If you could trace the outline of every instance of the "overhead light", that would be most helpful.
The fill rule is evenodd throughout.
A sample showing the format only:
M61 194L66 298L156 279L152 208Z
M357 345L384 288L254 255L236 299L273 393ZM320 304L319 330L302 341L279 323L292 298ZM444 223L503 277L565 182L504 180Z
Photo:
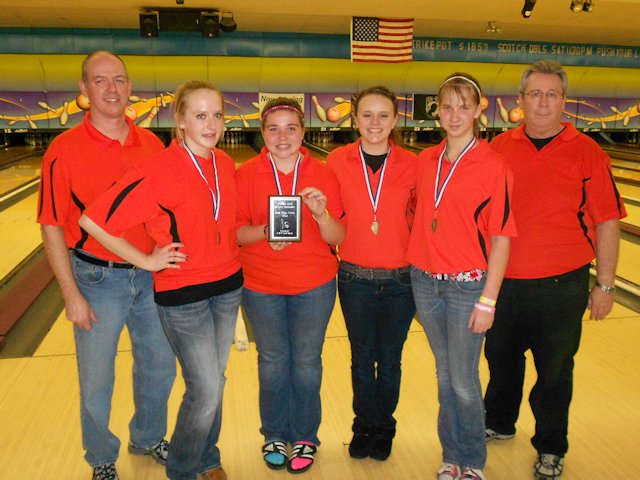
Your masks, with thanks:
M571 11L575 12L579 12L583 10L584 4L584 0L572 0L571 3L570 7Z
M220 30L227 33L235 31L237 29L237 25L233 17L233 13L229 12L223 12L220 21Z
M583 11L589 13L593 11L594 6L594 2L591 0L585 0L583 8Z
M521 13L524 18L529 18L535 5L536 1L537 0L525 0L523 9Z
M488 23L488 27L486 28L486 32L488 33L492 33L496 34L501 32L501 28L496 25L495 22L496 21L489 21Z

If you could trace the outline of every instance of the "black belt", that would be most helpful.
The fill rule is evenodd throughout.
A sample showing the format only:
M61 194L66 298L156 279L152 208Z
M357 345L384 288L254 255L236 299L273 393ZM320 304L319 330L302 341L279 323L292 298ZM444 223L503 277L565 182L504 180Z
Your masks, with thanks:
M74 249L73 254L78 258L85 262L98 266L109 268L133 269L137 269L138 267L129 263L125 263L119 262L108 261L87 255L79 251Z
M398 277L398 275L409 272L410 268L409 266L396 269L386 269L366 268L343 261L340 261L340 268L347 272L352 273L358 278L367 280L382 279L394 279Z

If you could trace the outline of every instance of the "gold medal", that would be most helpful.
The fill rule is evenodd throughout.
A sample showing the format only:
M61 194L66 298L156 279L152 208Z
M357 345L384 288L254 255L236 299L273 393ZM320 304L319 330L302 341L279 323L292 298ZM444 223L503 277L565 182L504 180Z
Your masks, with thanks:
M371 229L375 236L376 234L377 236L379 228L378 227L378 222L376 221L374 221L371 226Z
M431 231L435 233L437 226L437 220L434 216L434 218L431 224Z

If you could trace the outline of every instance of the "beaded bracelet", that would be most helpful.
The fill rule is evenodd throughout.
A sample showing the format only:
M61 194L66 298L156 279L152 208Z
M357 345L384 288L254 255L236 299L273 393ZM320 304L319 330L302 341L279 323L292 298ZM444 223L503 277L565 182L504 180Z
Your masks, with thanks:
M475 309L479 309L478 310L490 313L495 313L496 309L493 307L488 306L480 303L476 303L475 305Z
M313 217L315 221L316 219L316 221L319 225L323 225L327 223L329 219L329 213L327 209L325 209L326 216L325 220L321 223L315 216L314 214Z
M492 307L495 307L497 302L496 300L489 299L483 296L481 296L479 300L479 302L486 304Z

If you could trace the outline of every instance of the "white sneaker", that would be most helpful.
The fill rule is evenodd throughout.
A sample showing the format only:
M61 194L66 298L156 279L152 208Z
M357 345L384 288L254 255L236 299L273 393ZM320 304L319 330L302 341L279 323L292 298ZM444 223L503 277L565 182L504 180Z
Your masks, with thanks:
M534 478L541 480L554 480L562 475L564 459L556 455L550 454L539 454L537 461L534 466L535 471L534 474Z
M459 474L461 469L457 466L449 463L443 463L437 474L437 480L459 480L460 478Z
M488 442L495 439L500 440L507 440L512 438L516 435L514 434L500 434L489 428L485 428L485 438L486 442Z
M478 469L465 467L462 469L462 473L460 477L461 480L487 480L481 469Z

